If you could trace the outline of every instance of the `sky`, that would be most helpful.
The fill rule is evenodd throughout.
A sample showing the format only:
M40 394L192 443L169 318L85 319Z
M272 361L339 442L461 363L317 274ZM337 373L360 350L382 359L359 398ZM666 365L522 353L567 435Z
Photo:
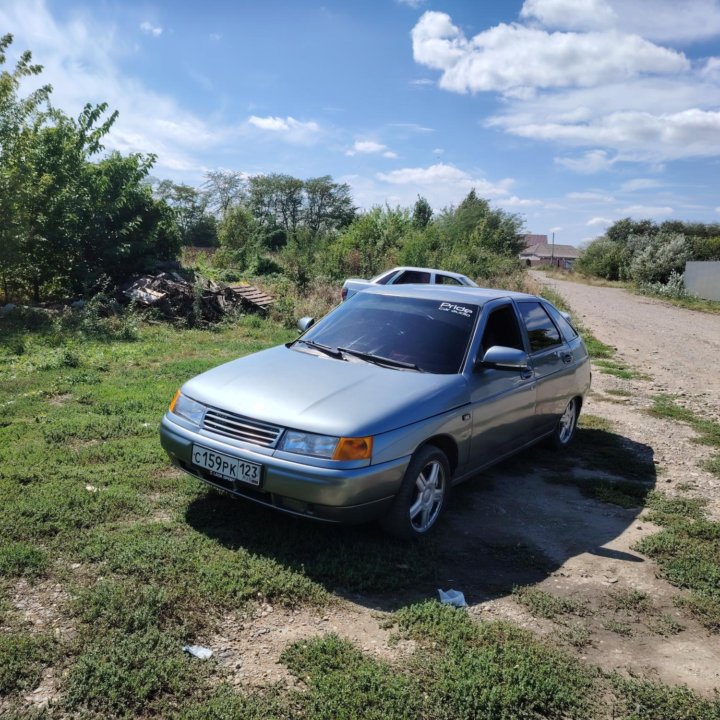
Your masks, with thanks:
M411 207L420 194L437 210L459 203L472 187L495 206L523 216L527 233L555 235L555 242L582 246L619 218L720 222L720 0L262 0L0 0L0 34L14 34L7 66L27 48L44 68L41 80L53 84L53 104L75 116L87 102L105 102L120 115L105 143L107 151L155 153L154 176L199 186L207 170L226 169L252 174L278 172L305 178L327 175L350 185L356 204L363 209L384 203ZM22 92L28 92L39 79L25 81Z

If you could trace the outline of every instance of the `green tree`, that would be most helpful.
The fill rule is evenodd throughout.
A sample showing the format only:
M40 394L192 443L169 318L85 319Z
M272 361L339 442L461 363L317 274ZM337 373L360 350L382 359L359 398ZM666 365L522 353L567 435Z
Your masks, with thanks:
M94 210L91 191L87 181L86 170L90 157L102 149L101 140L109 131L118 113L103 117L108 107L103 104L96 106L86 105L76 121L58 110L50 111L27 130L24 163L26 182L21 189L17 210L19 224L22 261L20 275L31 288L34 301L39 301L43 285L65 290L74 286L81 260L86 254L89 265L94 265L93 248L88 241L90 218Z
M468 243L481 246L495 254L516 258L524 245L521 237L523 222L519 216L496 208L492 208L487 200L478 197L473 188L457 208L444 211L438 221L450 244L455 245Z
M117 152L95 164L86 164L86 183L90 191L91 217L84 239L78 272L74 279L75 287L95 285L104 275L118 283L133 274L149 270L159 261L175 259L180 248L181 239L172 210L166 203L154 198L150 187L145 181L154 162L155 157L136 154L123 156Z
M19 94L21 81L25 78L41 74L42 66L32 63L31 53L27 51L21 55L12 71L2 70L0 74L0 219L0 273L6 302L10 300L11 288L17 288L17 279L23 264L22 232L20 210L23 196L27 195L29 179L25 167L25 159L35 126L39 123L52 89L50 85L44 85L24 97ZM0 37L0 67L6 63L6 52L13 40L11 33Z
M215 211L221 221L225 218L231 207L245 201L247 197L247 176L241 172L220 169L206 172L202 188L206 198L208 207Z
M335 231L350 224L355 217L356 211L351 197L349 184L341 183L335 183L329 175L306 180L303 187L305 196L303 216L304 224L312 238Z
M205 193L189 185L182 183L175 183L170 180L163 180L156 184L155 195L171 207L174 214L183 247L196 245L206 247L217 246L217 223L213 216L208 213L209 198Z
M601 237L592 241L582 252L575 264L575 269L582 273L610 280L617 280L624 279L627 275L627 269L630 259L630 253L624 243L607 237Z
M416 227L423 228L427 227L432 218L433 212L432 208L425 197L418 195L418 199L415 203L412 216L413 223Z

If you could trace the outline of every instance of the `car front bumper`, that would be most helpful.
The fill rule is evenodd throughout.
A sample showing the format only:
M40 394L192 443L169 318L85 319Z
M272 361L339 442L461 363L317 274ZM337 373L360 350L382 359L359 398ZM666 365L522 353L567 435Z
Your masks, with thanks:
M161 443L174 465L197 478L224 491L287 513L331 522L360 523L375 519L386 513L402 482L410 457L403 457L392 461L359 468L327 468L279 458L224 442L192 431L172 421L166 413L161 423L160 432ZM215 476L208 471L193 464L191 458L194 443L226 455L262 465L262 478L258 487L240 481L228 480Z

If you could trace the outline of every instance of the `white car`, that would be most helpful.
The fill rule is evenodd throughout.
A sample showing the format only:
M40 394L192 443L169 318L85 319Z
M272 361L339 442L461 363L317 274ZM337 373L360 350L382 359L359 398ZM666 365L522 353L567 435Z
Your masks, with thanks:
M341 293L341 297L343 301L351 297L361 290L373 285L424 284L479 287L474 281L462 274L438 269L402 266L386 271L368 280L352 278L345 281Z

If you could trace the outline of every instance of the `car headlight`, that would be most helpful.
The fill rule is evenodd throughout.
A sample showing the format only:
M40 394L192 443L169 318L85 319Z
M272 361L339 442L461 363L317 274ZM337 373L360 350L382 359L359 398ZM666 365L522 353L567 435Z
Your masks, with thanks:
M373 437L352 438L321 435L291 430L287 430L278 448L286 452L336 460L355 460L368 459L372 456Z
M206 406L191 399L185 396L178 390L175 395L169 407L170 412L181 417L198 426L201 424L206 410Z

